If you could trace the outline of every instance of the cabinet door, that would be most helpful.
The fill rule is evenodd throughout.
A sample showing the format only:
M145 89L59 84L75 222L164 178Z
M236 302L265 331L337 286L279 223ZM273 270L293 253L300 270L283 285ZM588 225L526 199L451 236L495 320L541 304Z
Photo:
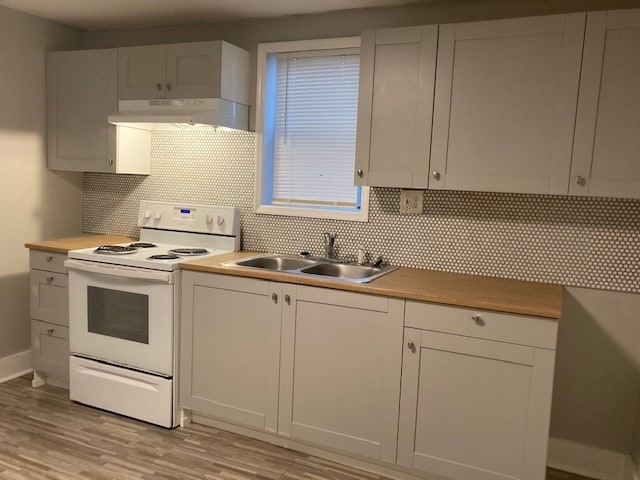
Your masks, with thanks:
M147 46L119 48L117 51L118 59L118 100L164 98L167 92L166 65L166 56L167 50L165 45L153 45Z
M30 270L30 277L31 288L30 295L30 310L31 318L59 325L68 326L69 320L68 293L68 276L64 274L38 270Z
M640 10L622 10L606 12L591 12L587 14L587 23L572 167L572 178L569 189L570 194L583 195L640 198L640 97Z
M402 391L398 448L398 464L459 480L535 479L545 480L546 460L554 361L554 351L430 331L406 328L402 376Z
M354 184L377 186L426 188L428 183L428 162L431 144L431 129L438 26L433 26L384 29L364 32L362 36L358 124Z
M311 443L389 462L395 462L396 454L402 340L403 300L317 288L284 286L284 292L290 300L283 305L283 330L280 402L278 430L280 434Z
M583 42L585 13L444 25L440 26L435 96L433 136L429 188L436 189L557 194L567 194Z
M264 281L219 275L185 272L183 276L183 289L181 337L181 369L180 390L181 406L194 410L198 413L234 423L275 432L277 425L281 314L279 284Z
M69 343L68 328L35 320L31 320L31 332L32 338L31 345L32 369L43 372L48 376L52 376L67 383L69 378Z
M221 87L220 83L221 49L222 41L204 42L167 45L167 70L166 97L171 98L195 98L220 97Z
M47 54L47 129L48 165L52 170L115 172L116 146L116 127L107 123L107 116L117 110L117 57L115 49L55 52Z

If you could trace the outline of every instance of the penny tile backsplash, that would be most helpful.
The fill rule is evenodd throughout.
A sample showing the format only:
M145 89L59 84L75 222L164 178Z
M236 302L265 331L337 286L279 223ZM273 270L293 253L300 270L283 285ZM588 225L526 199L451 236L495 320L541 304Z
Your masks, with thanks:
M369 222L365 223L253 214L254 200L254 164L255 134L251 132L175 131L159 131L153 133L151 176L85 173L83 192L83 231L90 233L108 233L137 236L137 205L142 199L239 206L242 210L242 249L294 254L304 250L317 254L322 253L322 232L337 232L337 255L354 260L357 247L362 246L373 257L380 255L390 264L622 291L640 293L640 201L615 199L537 195L434 191L427 191L422 215L400 215L399 210L400 189L371 188Z

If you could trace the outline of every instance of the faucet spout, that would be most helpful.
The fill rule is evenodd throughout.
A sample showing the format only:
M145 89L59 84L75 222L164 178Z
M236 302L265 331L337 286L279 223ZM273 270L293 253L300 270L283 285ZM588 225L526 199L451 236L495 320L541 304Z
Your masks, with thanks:
M335 242L337 235L336 233L325 232L323 236L324 239L325 257L330 258L334 258L334 254Z

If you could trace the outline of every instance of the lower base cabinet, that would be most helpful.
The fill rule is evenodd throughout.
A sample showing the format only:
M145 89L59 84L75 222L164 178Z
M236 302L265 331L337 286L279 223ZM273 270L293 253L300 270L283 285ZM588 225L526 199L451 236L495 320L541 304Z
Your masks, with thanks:
M289 441L324 449L420 476L436 476L462 480L545 480L557 326L556 320L452 307L386 297L222 275L185 271L183 277L181 365L181 407L191 410L198 419L248 428L261 438L290 447Z

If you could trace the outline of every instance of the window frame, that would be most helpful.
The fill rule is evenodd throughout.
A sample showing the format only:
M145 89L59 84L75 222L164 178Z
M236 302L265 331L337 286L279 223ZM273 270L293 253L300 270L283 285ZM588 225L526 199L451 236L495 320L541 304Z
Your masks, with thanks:
M344 220L363 222L368 222L369 206L369 187L361 186L361 196L360 211L354 212L317 208L295 207L276 205L266 205L262 203L263 194L266 190L264 186L265 164L266 159L265 148L272 148L272 145L265 145L265 137L264 132L266 111L270 108L266 104L267 83L269 79L268 62L271 56L276 57L283 54L297 52L308 52L312 55L321 55L323 50L334 50L360 48L361 44L361 37L343 37L337 38L265 43L258 44L257 61L256 124L256 153L255 194L255 213L299 217Z

